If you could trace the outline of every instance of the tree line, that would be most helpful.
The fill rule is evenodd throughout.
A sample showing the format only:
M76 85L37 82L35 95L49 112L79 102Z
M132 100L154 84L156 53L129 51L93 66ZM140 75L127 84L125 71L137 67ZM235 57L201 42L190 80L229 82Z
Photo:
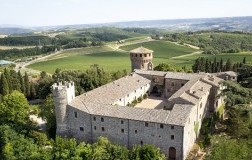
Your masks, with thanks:
M167 40L181 43L182 44L186 43L189 44L200 47L204 52L205 54L209 54L230 53L237 53L241 51L252 51L252 34L248 33L247 34L243 33L223 32L187 32L183 33L173 33L164 35L164 40Z
M60 49L54 46L41 46L43 47L38 47L22 49L14 49L4 50L0 50L0 59L13 60L19 58L30 56L34 56L38 55L45 54L52 52L53 52L57 49Z
M225 63L221 57L220 61L217 61L217 60L215 57L213 61L210 59L202 57L200 57L196 59L192 67L192 69L194 73L199 72L214 73L218 72L231 71L237 72L239 68L241 68L245 63L246 65L246 57L244 57L243 61L239 63L233 63L229 57Z

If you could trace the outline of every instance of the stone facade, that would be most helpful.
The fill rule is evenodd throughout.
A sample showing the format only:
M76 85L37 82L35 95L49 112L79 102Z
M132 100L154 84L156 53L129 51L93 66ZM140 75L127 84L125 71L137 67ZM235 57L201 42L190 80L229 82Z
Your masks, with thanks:
M71 136L77 138L78 140L92 143L100 136L108 137L112 142L120 144L130 148L135 144L152 144L160 148L162 152L166 154L170 159L184 160L198 137L203 119L218 108L223 102L223 97L216 97L224 88L221 84L222 79L207 73L183 73L154 71L148 70L135 70L131 75L127 76L88 92L75 97L74 92L74 86L73 82L62 84L53 84L53 90L57 127L57 134ZM149 109L147 108L127 107L128 104L145 94L150 94L158 88L161 94L157 96L163 97L163 102L164 106L160 108Z
M144 47L140 47L136 49L135 49L131 51L130 50L130 55L132 70L133 72L136 69L149 70L153 70L153 65L152 61L153 57L153 51L145 48Z

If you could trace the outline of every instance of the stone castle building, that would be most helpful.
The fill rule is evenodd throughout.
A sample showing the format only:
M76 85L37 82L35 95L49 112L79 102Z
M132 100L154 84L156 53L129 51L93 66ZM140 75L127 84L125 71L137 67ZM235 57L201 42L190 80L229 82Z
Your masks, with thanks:
M203 119L211 113L216 111L219 106L223 103L223 98L217 96L223 88L221 84L222 79L207 73L186 73L170 72L152 71L153 66L152 61L153 51L141 47L130 52L130 56L134 72L127 76L83 94L75 97L74 86L73 82L62 84L63 83L53 84L53 90L57 127L57 134L71 136L83 141L92 143L100 136L108 137L112 142L124 145L130 148L135 144L152 144L160 148L162 152L166 154L169 159L184 160L197 138ZM142 99L145 95L149 95L149 97L140 102L134 107L127 106L137 99Z

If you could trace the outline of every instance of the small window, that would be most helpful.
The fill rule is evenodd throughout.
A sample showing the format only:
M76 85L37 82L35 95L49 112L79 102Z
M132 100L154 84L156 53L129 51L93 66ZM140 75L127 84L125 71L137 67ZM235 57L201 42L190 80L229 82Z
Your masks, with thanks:
M184 86L184 83L181 83L181 87Z
M102 131L105 131L105 128L103 127L101 127Z
M202 108L202 102L200 105L200 108Z
M121 124L124 124L124 122L125 121L121 120Z
M78 117L77 112L74 112L74 117L77 118Z
M124 133L124 129L121 129L121 132Z
M129 94L126 96L129 97Z
M93 117L93 121L96 121L96 117Z
M135 54L135 57L137 57L137 54Z
M172 81L171 86L174 86L174 82L173 83Z
M122 99L119 100L122 101Z
M140 144L143 145L143 141L140 141Z
M136 94L136 89L135 92Z
M147 57L147 54L144 54L145 57Z
M135 134L137 134L137 132L139 131L135 130Z
M80 127L80 131L84 131L84 128L82 127Z
M94 126L94 130L96 130L96 126Z
M171 126L172 131L174 128L174 126Z
M148 124L149 123L145 122L145 127L148 127Z
M101 117L101 122L104 122L104 119L105 118Z
M142 54L140 54L140 57L142 57Z
M171 140L174 140L174 135L171 135Z
M163 124L160 124L160 128L164 128Z
M167 92L170 92L172 90L168 89L167 88Z

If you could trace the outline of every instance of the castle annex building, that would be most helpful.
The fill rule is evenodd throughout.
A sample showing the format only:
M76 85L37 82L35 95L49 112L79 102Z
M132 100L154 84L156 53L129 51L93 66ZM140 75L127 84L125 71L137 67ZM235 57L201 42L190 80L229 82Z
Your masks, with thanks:
M74 84L73 82L62 84L63 83L53 84L53 90L57 127L57 134L71 136L86 142L93 142L100 136L108 137L112 142L131 147L135 144L152 144L158 147L171 159L182 160L186 158L198 135L204 117L208 116L211 112L215 112L222 103L224 98L217 96L223 88L221 84L222 79L214 75L206 73L187 73L169 72L153 71L152 56L153 58L153 51L141 47L130 52L133 72L129 75L76 97L75 98ZM137 104L132 108L132 102L135 102L139 100ZM223 76L224 73L219 75Z

